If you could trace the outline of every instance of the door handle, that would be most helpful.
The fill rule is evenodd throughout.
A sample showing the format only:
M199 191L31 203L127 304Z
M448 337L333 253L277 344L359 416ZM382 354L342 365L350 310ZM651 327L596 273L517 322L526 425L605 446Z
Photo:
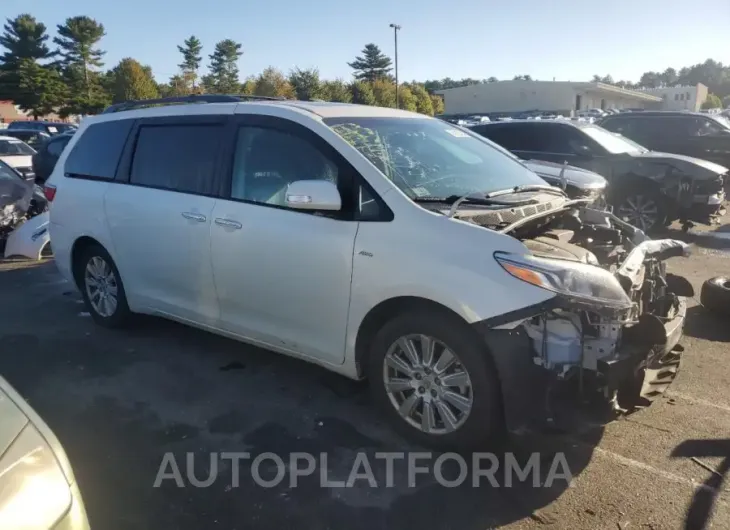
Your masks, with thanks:
M221 218L217 218L216 217L215 222L217 225L229 228L240 229L242 228L242 224L236 221L228 219Z
M199 222L204 222L206 221L206 217L204 215L196 213L190 212L182 212L182 216L187 219Z

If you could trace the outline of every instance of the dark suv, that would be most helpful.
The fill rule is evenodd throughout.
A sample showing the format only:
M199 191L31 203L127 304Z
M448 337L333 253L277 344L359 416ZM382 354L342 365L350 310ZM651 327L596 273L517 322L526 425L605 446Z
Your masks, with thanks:
M690 221L707 222L721 212L725 196L723 186L727 168L707 161L689 157L652 151L622 136L590 123L565 120L539 120L514 121L476 125L472 130L501 145L523 159L545 160L589 169L605 177L609 184L607 199L619 217L646 231L651 230L679 218L687 228L691 225Z
M71 131L76 130L76 126L72 124L63 122L43 121L36 120L32 121L14 121L9 124L7 130L29 130L40 131L52 135L59 134Z
M623 135L653 150L690 156L708 160L730 168L730 120L724 117L700 113L659 111L653 112L646 111L639 113L627 113L605 117L597 124L606 129Z

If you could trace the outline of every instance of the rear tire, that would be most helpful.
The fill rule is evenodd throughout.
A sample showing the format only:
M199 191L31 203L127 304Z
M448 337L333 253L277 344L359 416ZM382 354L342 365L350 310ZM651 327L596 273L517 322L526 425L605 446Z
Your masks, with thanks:
M719 276L706 280L702 286L700 300L703 306L712 311L726 315L730 313L730 278Z
M501 399L496 372L485 345L468 325L457 317L433 310L423 310L398 315L384 325L373 339L367 363L367 372L373 400L394 427L405 436L423 445L439 449L472 450L482 448L504 432ZM394 368L394 364L404 369L413 368L412 373ZM409 362L415 353L418 362Z
M96 323L102 326L110 328L118 328L126 326L130 321L132 314L128 306L126 295L119 272L111 257L105 249L98 245L93 245L86 248L75 265L74 273L88 311Z

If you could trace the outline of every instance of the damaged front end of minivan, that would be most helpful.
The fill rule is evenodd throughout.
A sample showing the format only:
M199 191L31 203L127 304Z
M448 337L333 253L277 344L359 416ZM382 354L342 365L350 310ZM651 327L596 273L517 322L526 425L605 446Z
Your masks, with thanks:
M611 416L646 404L662 393L676 376L682 351L679 341L682 334L686 309L685 297L693 295L692 286L683 278L667 273L665 259L689 255L690 247L681 241L671 239L653 240L607 211L579 205L564 215L540 217L538 222L514 223L505 230L523 242L530 252L522 255L496 253L495 258L506 272L520 280L553 292L555 296L544 303L475 324L489 346L500 376L507 426L512 431L533 430L541 425L552 428L569 429L574 421L585 416L581 413L597 404Z

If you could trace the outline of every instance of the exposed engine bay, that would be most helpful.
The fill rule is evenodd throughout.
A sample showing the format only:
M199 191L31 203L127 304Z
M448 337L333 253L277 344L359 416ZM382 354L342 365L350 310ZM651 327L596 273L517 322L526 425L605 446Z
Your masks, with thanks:
M598 209L576 200L563 200L550 196L544 212L523 212L520 208L488 213L464 212L464 216L479 224L488 224L488 218L498 221L492 228L509 234L521 241L538 263L541 258L565 262L564 268L576 263L575 272L566 273L578 296L557 290L554 303L527 317L504 325L502 329L520 329L529 337L533 364L548 372L554 381L576 381L581 393L596 392L620 411L661 393L675 377L678 367L679 345L686 309L684 297L693 295L692 285L681 277L667 274L665 260L671 257L689 255L690 247L682 241L670 239L651 240L640 230L626 223L607 210ZM581 275L593 275L592 271L608 280L624 300L622 306L601 303L596 287L601 281L592 279L581 284Z

